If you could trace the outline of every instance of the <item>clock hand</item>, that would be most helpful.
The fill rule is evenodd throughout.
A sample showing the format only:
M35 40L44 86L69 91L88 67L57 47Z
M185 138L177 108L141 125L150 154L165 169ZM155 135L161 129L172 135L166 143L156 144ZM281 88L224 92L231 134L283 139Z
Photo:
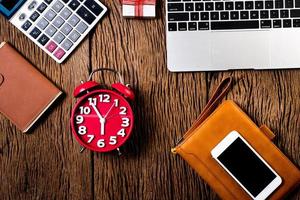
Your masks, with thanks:
M117 116L120 116L118 113L116 114L114 114L107 117L106 120L110 119ZM128 117L128 115L122 115L122 117Z
M105 118L101 118L103 119L100 119L101 128L100 133L100 135L104 135L105 133L105 122L106 122Z
M92 106L92 107L95 111L101 122L101 119L104 119L101 115L99 111L93 103Z
M101 135L104 135L105 127L105 118L102 117L99 111L93 103L92 106L96 113L99 118L100 124L101 125L100 132Z
M104 120L106 118L109 113L110 113L112 109L115 105L115 103L112 104L112 105L106 114L105 113Z

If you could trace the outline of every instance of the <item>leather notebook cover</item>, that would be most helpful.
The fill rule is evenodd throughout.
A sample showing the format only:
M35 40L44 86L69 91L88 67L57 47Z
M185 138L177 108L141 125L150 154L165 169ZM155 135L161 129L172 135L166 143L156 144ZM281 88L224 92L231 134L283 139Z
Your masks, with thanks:
M7 43L3 42L0 46L0 112L13 122L22 132L26 132L39 118L47 109L62 93L57 87L56 87L36 69L13 48Z
M240 133L246 140L264 159L279 175L282 179L282 184L269 197L269 199L280 199L297 186L300 182L300 171L273 143L270 139L274 138L274 134L266 126L258 127L256 125L233 101L225 101L210 115L202 122L192 129L186 137L173 149L173 153L177 153L189 163L197 172L218 194L221 198L230 200L237 199L251 199L250 197L239 185L211 156L211 150L229 133L234 130Z

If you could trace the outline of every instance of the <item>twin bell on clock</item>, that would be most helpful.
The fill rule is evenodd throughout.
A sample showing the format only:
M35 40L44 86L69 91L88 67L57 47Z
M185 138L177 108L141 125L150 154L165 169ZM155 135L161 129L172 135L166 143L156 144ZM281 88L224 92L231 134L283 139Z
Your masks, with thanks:
M76 139L82 147L98 152L107 152L119 149L128 139L132 133L134 121L134 114L129 102L134 100L134 93L128 86L124 84L121 74L111 69L101 68L92 72L89 77L88 81L83 83L74 89L74 97L79 98L72 111L71 118L71 126L72 132ZM92 77L95 73L101 71L111 71L117 74L119 78L119 82L111 84L111 89L104 89L97 81L92 81Z

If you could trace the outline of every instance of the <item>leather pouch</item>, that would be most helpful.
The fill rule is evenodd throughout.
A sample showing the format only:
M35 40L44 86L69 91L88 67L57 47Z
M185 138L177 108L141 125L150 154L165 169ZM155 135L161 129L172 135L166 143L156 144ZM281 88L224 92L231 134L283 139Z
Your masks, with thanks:
M30 127L34 124L47 109L62 93L57 87L56 87L12 47L7 43L3 42L0 46L0 112L13 122L22 132L27 132Z
M282 184L269 197L269 199L282 199L286 194L297 186L300 182L300 172L298 168L275 146L271 140L275 137L274 133L265 125L259 127L243 112L239 106L232 101L228 100L223 102L219 107L218 102L224 97L230 87L232 79L228 78L222 82L201 114L194 124L172 150L173 154L179 154L215 191L221 198L230 200L237 199L252 199L240 186L211 156L211 150L229 133L234 130L240 133L247 141L263 158L279 175L282 179Z

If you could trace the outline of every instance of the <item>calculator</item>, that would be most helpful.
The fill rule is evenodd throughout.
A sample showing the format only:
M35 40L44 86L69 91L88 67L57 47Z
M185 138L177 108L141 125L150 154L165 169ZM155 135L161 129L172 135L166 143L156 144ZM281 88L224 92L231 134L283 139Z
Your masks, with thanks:
M57 62L62 63L79 44L89 32L103 16L106 13L107 9L102 3L97 0L0 0L0 12L14 25Z

